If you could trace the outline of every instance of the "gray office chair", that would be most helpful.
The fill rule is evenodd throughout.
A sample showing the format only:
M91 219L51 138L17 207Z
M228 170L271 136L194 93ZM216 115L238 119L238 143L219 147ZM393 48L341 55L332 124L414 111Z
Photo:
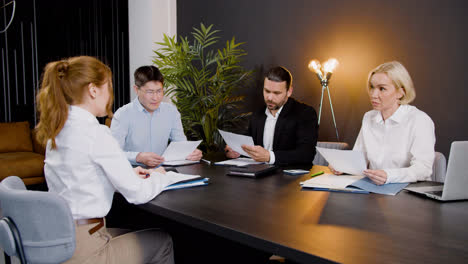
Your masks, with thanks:
M433 172L431 178L432 181L440 182L444 182L445 181L446 171L447 162L445 157L442 153L438 152L435 152L435 157L433 165Z
M317 142L317 147L333 149L345 150L349 149L349 145L347 143L343 142L319 142L321 141ZM320 153L316 152L313 162L314 165L328 166L328 163L323 157Z
M53 193L38 191L31 191L27 190L22 180L16 176L9 176L0 183L0 230L0 246L8 256L17 256L22 263L61 263L71 258L75 249L75 227L71 212L65 200L59 196Z

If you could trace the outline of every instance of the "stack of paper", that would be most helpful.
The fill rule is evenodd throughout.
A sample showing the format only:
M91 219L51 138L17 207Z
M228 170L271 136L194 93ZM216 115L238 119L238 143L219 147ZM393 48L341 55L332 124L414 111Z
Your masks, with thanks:
M176 189L187 188L206 185L208 184L209 178L199 178L197 179L191 180L177 183L170 185L164 188L163 191Z
M239 158L235 159L231 159L214 163L215 165L219 165L236 166L244 166L256 164L262 164L265 162L258 162L250 158Z
M201 142L201 140L197 141L187 141L171 142L164 152L162 156L163 156L165 160L163 165L172 166L187 165L192 164L200 162L197 161L186 160L186 157L192 153L198 146Z
M162 164L164 165L169 166L176 166L189 165L198 163L201 161L184 160L177 160L173 161L166 161Z
M161 183L165 185L162 191L174 189L184 188L203 185L207 185L209 178L203 178L199 175L184 174L171 171L168 171L164 174L160 173L156 171L153 171L150 177L157 177L161 179Z
M362 176L337 175L329 174L324 174L300 183L303 188L309 188L313 190L324 191L353 192L351 193L369 193L369 192L388 195L395 195L408 185L410 183L392 183L381 185L377 185L372 182L369 178Z
M314 190L318 190L346 192L369 193L368 191L348 187L353 183L363 178L363 176L333 175L335 174L323 174L323 175L312 178L299 184L304 188L309 188Z
M367 167L367 163L364 155L361 151L331 149L316 147L317 151L324 157L335 170L345 173L359 176L335 175L328 174L317 177L301 183L302 187L318 190L343 191L358 192L370 192L389 195L395 195L409 184L407 183L393 183L381 185L376 185L368 178L363 176L363 172Z

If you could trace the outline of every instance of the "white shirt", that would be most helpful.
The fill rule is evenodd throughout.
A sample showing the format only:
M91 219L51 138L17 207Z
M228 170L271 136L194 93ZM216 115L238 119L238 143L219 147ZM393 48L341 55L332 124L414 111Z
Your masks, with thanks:
M268 108L266 108L265 113L267 117L265 121L264 129L263 142L264 148L269 151L270 155L270 159L268 163L270 164L274 164L275 162L275 156L273 150L273 146L274 134L276 123L283 106L281 106L281 108L277 111L275 116L272 115Z
M114 192L118 190L130 203L139 204L148 202L161 192L164 187L168 185L166 177L160 178L156 172L146 179L142 179L135 174L128 160L111 133L108 127L99 124L95 116L86 110L76 106L70 106L67 120L63 128L55 139L57 148L51 150L51 140L47 144L44 171L49 191L56 193L66 200L71 210L74 219L86 219L106 216L111 207Z
M369 169L383 169L387 174L387 179L386 183L426 181L431 179L432 169L435 153L434 149L435 141L434 123L427 114L410 105L400 105L393 115L384 121L380 112L376 110L369 111L364 115L360 132L354 146L354 150L359 150L364 152L367 160Z

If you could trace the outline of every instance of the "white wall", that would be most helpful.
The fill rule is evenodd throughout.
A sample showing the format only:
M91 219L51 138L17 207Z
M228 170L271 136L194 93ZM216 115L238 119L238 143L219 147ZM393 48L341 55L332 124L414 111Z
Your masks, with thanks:
M153 51L158 48L155 42L161 42L164 34L171 36L177 35L176 28L176 0L128 0L129 9L129 46L130 79L129 88L132 101L136 95L132 88L134 81L133 73L139 66L153 64Z

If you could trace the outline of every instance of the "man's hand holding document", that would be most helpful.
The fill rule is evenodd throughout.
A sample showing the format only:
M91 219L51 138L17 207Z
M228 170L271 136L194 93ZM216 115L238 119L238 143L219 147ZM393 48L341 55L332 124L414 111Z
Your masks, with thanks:
M347 150L341 150L321 148L317 147L317 151L324 157L335 170L350 174L352 175L341 175L325 174L300 183L303 188L309 188L320 191L336 191L341 192L364 193L372 192L375 193L391 195L395 195L402 189L408 185L408 183L395 183L380 185L376 185L368 178L364 176L363 171L367 169L367 164L363 153L359 151Z
M254 146L254 143L252 137L233 133L217 129L223 138L227 145L235 151L242 155L249 157L250 157L250 155L242 149L242 145L253 146Z
M190 155L198 146L201 142L201 140L197 141L187 141L171 142L164 152L162 156L164 157L164 161L163 165L173 166L186 165L195 163L199 163L196 161L186 160L186 157Z

